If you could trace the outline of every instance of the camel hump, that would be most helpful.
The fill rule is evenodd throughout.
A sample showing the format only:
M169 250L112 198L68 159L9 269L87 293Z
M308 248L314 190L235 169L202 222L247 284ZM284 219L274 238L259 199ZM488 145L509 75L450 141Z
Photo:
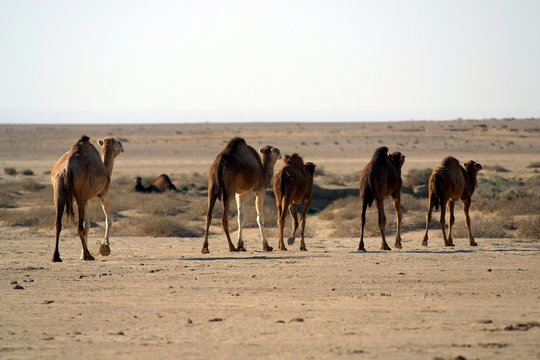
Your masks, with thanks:
M80 143L89 142L90 138L88 136L84 135L82 135L78 141L77 143Z
M441 163L441 166L449 168L450 167L458 167L460 166L459 162L460 161L455 158L451 156L447 156L449 157L444 158Z
M304 164L310 175L313 176L315 172L316 165L315 164L311 162L308 162Z
M376 149L372 157L372 162L386 162L386 161L388 157L388 148L385 146L383 146Z
M288 164L295 165L303 166L304 164L302 157L299 154L295 153L291 154L293 155L285 155L284 160L284 164Z
M227 153L234 152L235 152L237 147L240 145L247 145L245 139L244 139L240 137L233 137L228 143L226 147L224 152L229 152Z

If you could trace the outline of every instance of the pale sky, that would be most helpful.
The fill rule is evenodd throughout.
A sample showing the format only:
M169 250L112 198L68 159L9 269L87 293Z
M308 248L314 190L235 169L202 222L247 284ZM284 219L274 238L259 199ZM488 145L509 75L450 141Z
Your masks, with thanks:
M175 114L195 114L202 120L219 121L242 112L247 120L254 114L266 114L267 119L293 117L341 116L350 120L389 120L540 116L540 1L453 0L351 1L164 1L0 0L0 122L10 122L22 113L28 119L40 112L74 114L84 112L116 113L128 118L133 114L161 114L175 119Z

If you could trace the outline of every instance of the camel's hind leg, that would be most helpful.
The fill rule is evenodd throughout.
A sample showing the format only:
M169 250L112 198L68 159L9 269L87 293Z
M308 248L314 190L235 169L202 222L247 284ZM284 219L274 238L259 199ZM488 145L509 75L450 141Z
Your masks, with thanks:
M265 232L264 225L264 205L265 189L262 189L256 192L256 204L257 218L257 222L259 227L263 245L263 251L272 251L273 249L268 243Z
M55 248L53 257L52 262L62 262L59 252L59 239L62 228L62 218L65 206L65 199L60 195L55 194L56 210L56 231Z
M393 198L393 205L396 213L397 227L396 234L395 247L400 249L402 248L400 230L401 230L402 214L400 206L400 195L398 194L397 196Z
M454 246L452 235L452 229L455 222L454 209L455 205L455 201L451 200L449 200L448 205L450 216L449 220L448 239L448 246Z
M284 238L284 231L285 221L287 213L287 209L289 205L286 196L282 197L281 201L278 207L278 220L279 234L278 249L286 252L287 248L285 247Z
M292 229L291 234L287 241L288 245L293 245L295 241L296 233L299 226L299 223L297 214L297 210L295 204L291 202L289 206L289 211L291 215L293 221L292 224Z
M381 251L382 250L391 250L391 249L388 245L385 238L385 234L386 218L384 208L384 200L381 199L380 202L378 199L377 201L378 219L378 223L382 239Z
M428 237L429 225L431 221L432 211L436 204L436 202L435 198L431 192L429 195L429 200L428 211L426 217L426 226L425 233L422 244L424 246L428 246Z
M222 220L222 224L228 243L229 247L229 251L233 252L237 250L233 244L230 237L228 221L230 203L232 199L232 196L225 196L223 200L224 206L224 210Z
M217 199L217 197L211 193L211 189L209 189L208 207L207 211L206 220L206 224L205 237L202 248L201 253L205 254L209 253L209 248L208 250L209 242L208 244L209 228L210 227L212 220L212 214L215 203Z
M363 241L364 235L364 231L366 219L366 212L368 204L367 203L365 200L363 200L361 216L361 238L359 244L358 250L361 251L366 251L364 245L364 239Z
M475 242L474 236L473 238L471 228L471 223L469 213L470 208L471 204L471 200L465 200L464 202L463 200L464 206L464 211L466 219L466 222L470 246L475 246L479 245Z
M245 217L244 216L243 206L245 198L245 195L235 194L238 216L238 233L237 250L240 251L246 251L242 237L243 225Z
M449 242L446 234L446 230L445 225L446 227L445 219L446 211L447 199L441 199L441 207L440 222L440 226L443 234L444 244L446 246L452 246Z
M107 196L103 196L105 197L100 198L102 209L104 213L105 217L105 232L104 237L100 245L99 249L99 253L103 256L109 256L111 251L109 244L109 238L110 228L112 227L113 219L110 213L109 201Z
M306 217L308 212L311 205L311 202L312 201L308 200L303 202L302 215L301 235L301 239L300 250L303 251L307 251L304 238L305 233Z
M82 244L82 248L81 260L94 260L94 257L90 253L87 246L87 238L89 230L90 225L89 220L86 216L86 203L77 203L78 207L79 222L78 229L78 234L81 240Z

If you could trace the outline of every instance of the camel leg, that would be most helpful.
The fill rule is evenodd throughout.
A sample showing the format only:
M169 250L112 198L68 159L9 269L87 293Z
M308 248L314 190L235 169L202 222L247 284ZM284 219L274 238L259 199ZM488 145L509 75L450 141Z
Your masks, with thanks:
M112 215L110 213L110 209L109 204L108 197L104 196L106 197L100 198L102 209L104 213L105 217L105 232L104 237L100 245L99 252L102 256L110 256L109 237L110 229L112 225L113 221Z
M289 237L287 242L289 245L293 245L295 241L296 234L299 224L296 207L294 203L289 204L289 211L293 220L292 229L292 231L290 237Z
M401 249L402 247L401 242L401 238L400 234L402 218L402 214L400 206L400 198L399 194L394 198L393 199L393 205L396 213L397 227L396 234L395 247Z
M78 202L78 213L79 217L78 234L81 240L82 244L82 248L81 260L94 260L94 257L90 253L87 247L87 237L90 225L89 220L86 216L86 203L80 204Z
M284 251L288 250L286 249L284 242L284 229L286 216L287 212L288 202L285 196L281 199L281 203L278 208L278 218L279 234L278 249Z
M444 243L445 246L451 246L447 238L445 226L446 225L445 220L446 210L447 200L445 199L441 199L441 205L440 224L443 235Z
M55 248L53 257L52 261L55 262L62 262L59 252L59 239L62 228L62 218L64 210L65 204L65 200L62 198L58 198L56 202L56 235Z
M264 205L265 189L256 192L256 204L257 218L257 222L259 227L263 245L263 251L272 251L273 249L268 243L265 232L264 225L264 213L263 209Z
M429 225L431 221L432 212L433 208L435 205L435 200L432 194L430 194L429 199L428 211L426 217L426 226L424 238L422 244L424 246L428 246L428 237Z
M209 244L208 242L209 230L210 224L211 226L213 208L214 208L217 197L210 193L210 188L209 191L209 196L207 213L206 218L206 224L205 237L201 253L205 254L209 253L209 249L208 248Z
M229 232L228 219L230 203L232 199L230 195L223 199L224 205L224 211L222 219L222 225L227 238L228 243L229 247L229 251L232 252L237 251L231 240L230 234Z
M378 199L377 201L378 219L378 223L382 239L381 251L382 250L391 250L391 249L388 245L385 238L385 234L386 218L384 208L384 200L381 199L380 202Z
M237 250L240 251L246 251L242 237L242 233L244 220L243 203L244 203L245 197L244 195L236 194L235 194L238 216L238 235Z
M366 251L364 245L364 240L363 242L364 235L364 231L366 219L366 213L367 207L368 205L366 201L363 201L362 207L361 220L361 237L358 249L360 251Z
M452 200L450 200L448 204L449 211L450 215L449 221L448 240L449 247L450 246L454 246L452 235L452 229L455 222L454 210L455 202Z
M300 250L303 251L307 251L307 250L304 239L306 221L306 217L309 209L311 205L311 201L308 200L303 202L302 216L301 235L301 239Z
M467 200L465 201L464 202L464 211L466 219L466 222L470 246L476 246L478 245L473 238L471 229L469 212L471 204L471 200Z

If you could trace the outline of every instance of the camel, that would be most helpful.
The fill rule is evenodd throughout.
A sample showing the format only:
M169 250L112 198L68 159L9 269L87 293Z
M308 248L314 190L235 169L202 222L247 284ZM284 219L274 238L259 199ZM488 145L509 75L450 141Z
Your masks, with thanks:
M54 166L51 173L51 180L53 187L56 212L56 241L52 262L61 262L59 251L59 239L62 226L62 218L64 210L70 218L74 219L73 202L74 197L78 207L78 234L82 243L82 249L81 260L94 260L87 247L87 243L90 223L86 213L87 202L97 196L100 200L105 217L106 230L99 249L101 255L106 256L110 255L109 238L109 232L112 225L112 218L109 211L108 191L115 157L124 151L121 142L114 138L110 137L98 140L101 150L101 159L99 152L89 141L88 136L84 135L73 146L71 150L61 156Z
M452 228L455 221L454 212L454 208L455 202L461 199L464 205L464 210L470 246L477 246L471 232L469 211L471 203L471 198L475 189L477 180L477 174L482 168L481 164L471 160L465 163L465 167L461 166L458 160L450 156L444 159L439 166L432 172L429 182L429 205L426 217L426 228L422 246L428 246L428 235L429 225L433 208L441 207L440 224L442 230L445 246L454 246L452 235ZM449 224L448 237L446 236L445 227L445 215L447 202L450 213L450 220Z
M209 229L212 218L212 213L216 200L222 200L224 205L222 224L228 243L230 251L246 251L242 237L242 229L244 217L242 206L246 195L253 191L256 195L256 203L257 219L264 251L272 251L273 249L268 243L265 232L263 207L265 194L265 190L271 182L276 161L282 157L278 148L267 145L259 150L262 157L250 146L248 146L243 138L236 137L230 140L226 147L216 158L209 171L208 190L208 208L206 218L206 229L204 242L201 252L204 254L209 253L208 244ZM238 242L236 248L231 241L228 225L229 206L234 195L236 199L238 214Z
M164 192L168 190L177 191L176 187L174 185L167 174L162 174L151 181L147 187L142 186L142 180L140 176L135 177L135 186L134 190L137 192L150 193L155 192L160 193Z
M310 162L304 164L303 160L298 154L294 153L293 155L285 155L283 165L274 178L274 191L278 213L277 217L277 221L280 231L280 235L278 247L281 250L287 250L284 243L283 237L285 221L288 209L293 219L293 227L291 235L288 239L288 244L293 245L295 240L296 234L299 224L295 204L302 204L302 221L300 251L307 251L304 239L304 235L306 216L312 202L313 180L316 165Z
M358 250L366 252L363 239L366 218L365 216L367 207L372 205L374 199L377 203L378 217L378 223L382 239L382 250L391 250L386 241L385 236L386 217L384 210L384 201L388 196L392 196L394 208L396 212L397 222L397 230L395 244L396 248L402 249L400 231L401 227L402 215L400 207L400 191L402 182L401 175L401 169L406 157L399 152L394 152L388 155L388 148L383 146L376 149L370 162L366 165L361 174L360 179L360 196L362 201L361 226L361 237Z

